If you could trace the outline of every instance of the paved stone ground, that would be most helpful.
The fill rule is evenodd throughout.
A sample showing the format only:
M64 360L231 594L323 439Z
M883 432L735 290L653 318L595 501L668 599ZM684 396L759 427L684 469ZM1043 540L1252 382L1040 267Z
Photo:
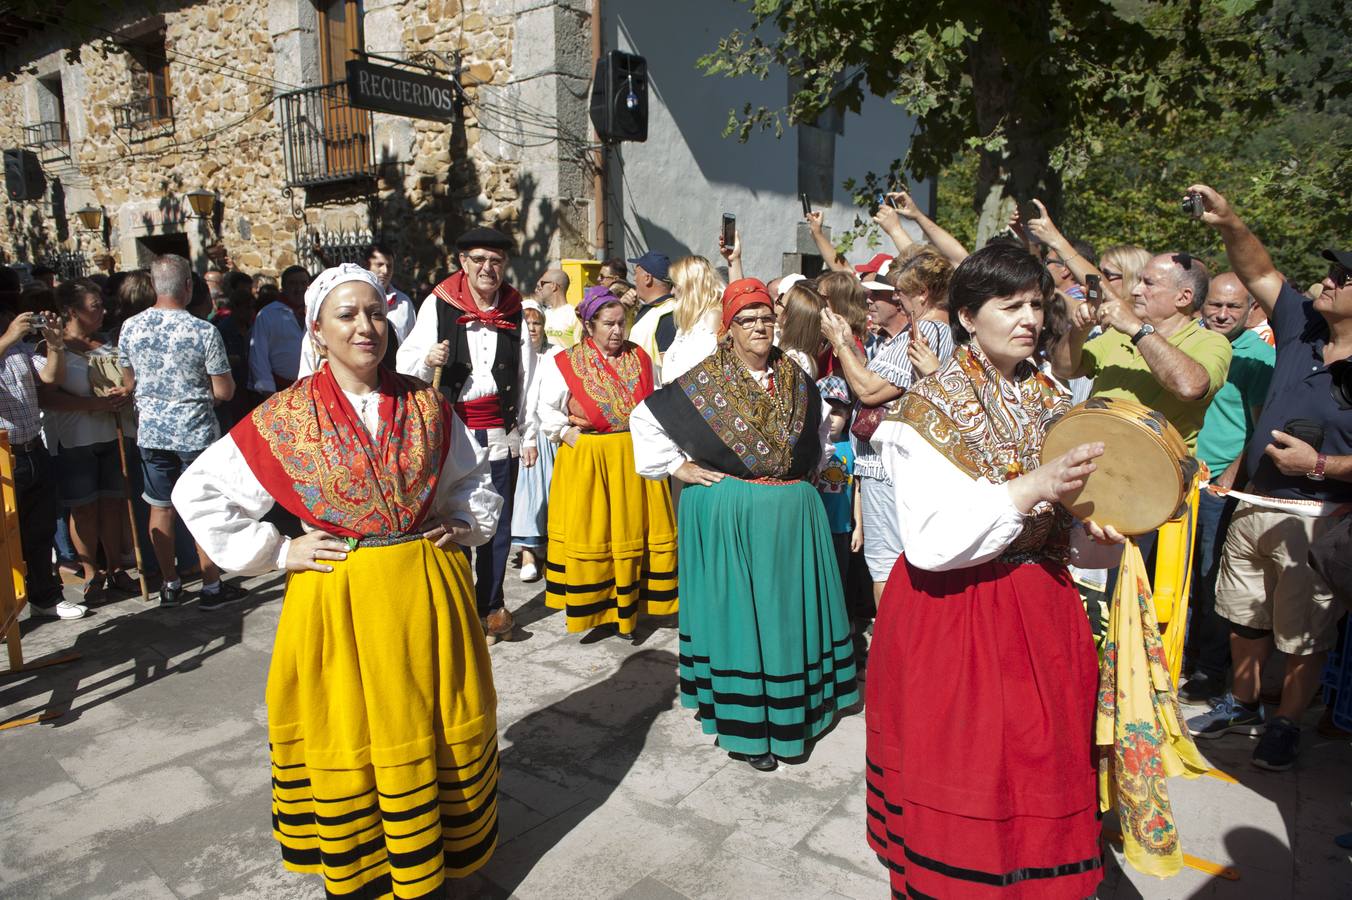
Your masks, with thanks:
M458 896L498 898L883 898L889 895L881 869L864 845L863 716L845 718L820 742L807 762L762 775L718 751L676 701L676 630L644 627L637 647L612 638L586 645L565 634L561 616L543 607L541 588L512 582L510 601L522 626L516 641L493 648L502 734L501 843L489 867L462 885ZM284 872L271 837L263 687L280 605L281 579L255 579L250 599L228 611L158 610L133 599L102 606L80 623L27 623L24 647L30 660L71 648L83 655L76 663L0 680L0 719L50 707L70 711L47 723L0 732L0 898L258 898L294 900L324 896L317 879ZM1319 738L1308 728L1301 766L1285 774L1260 773L1249 765L1250 739L1229 738L1202 748L1240 784L1207 778L1170 784L1186 851L1240 868L1237 883L1190 871L1164 882L1110 865L1100 898L1352 898L1352 859L1332 843L1332 835L1352 829L1352 745Z

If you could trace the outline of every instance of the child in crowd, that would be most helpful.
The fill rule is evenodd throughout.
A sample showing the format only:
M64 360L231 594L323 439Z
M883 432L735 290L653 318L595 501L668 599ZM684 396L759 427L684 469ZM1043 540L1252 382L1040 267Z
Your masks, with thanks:
M863 536L860 494L854 483L855 451L849 429L853 401L843 377L830 375L817 383L823 399L829 406L830 437L835 447L833 455L820 474L818 488L824 504L835 547L847 607L855 624L859 668L862 672L864 648L862 634L873 615L871 588L868 581L859 577L864 565L862 556Z
M535 378L527 397L521 423L522 437L521 466L516 483L512 522L512 543L521 548L521 581L532 582L541 578L547 541L548 497L555 453L554 444L540 437L537 411L539 378ZM546 313L534 298L522 301L523 324L539 357L539 366L544 364L561 348L551 348L546 336Z

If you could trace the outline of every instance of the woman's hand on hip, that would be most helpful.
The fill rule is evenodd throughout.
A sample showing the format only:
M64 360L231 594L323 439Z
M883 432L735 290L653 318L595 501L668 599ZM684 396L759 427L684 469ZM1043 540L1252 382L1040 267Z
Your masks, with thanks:
M687 484L694 484L710 486L719 482L725 477L724 473L717 472L703 468L692 461L686 461L672 474L679 480Z
M423 533L424 538L432 542L440 549L447 549L453 545L466 546L471 533L471 527L461 520L451 519L444 523L440 523Z
M345 560L347 556L347 545L344 540L324 531L313 531L291 540L287 550L286 571L291 572L316 571L326 573L333 571L333 566L326 564L325 560Z

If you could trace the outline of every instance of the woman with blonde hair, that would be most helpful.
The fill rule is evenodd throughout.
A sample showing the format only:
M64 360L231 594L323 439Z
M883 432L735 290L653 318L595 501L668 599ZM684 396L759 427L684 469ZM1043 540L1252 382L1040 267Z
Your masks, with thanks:
M708 259L697 256L685 256L673 262L669 271L676 303L673 314L678 333L663 358L661 380L663 384L671 382L715 351L721 326L721 310L722 296L725 286Z
M1109 247L1100 254L1099 268L1108 287L1125 297L1129 297L1140 279L1141 273L1152 257L1151 253L1143 247L1127 244L1120 244Z

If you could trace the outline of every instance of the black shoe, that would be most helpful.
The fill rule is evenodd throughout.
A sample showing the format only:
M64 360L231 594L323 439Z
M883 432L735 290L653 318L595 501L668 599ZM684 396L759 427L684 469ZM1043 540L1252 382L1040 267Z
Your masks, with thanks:
M778 765L778 761L772 753L768 753L756 756L749 756L745 754L735 753L729 753L730 757L736 760L747 762L751 767L759 771L768 772L776 770Z
M192 599L192 598L181 584L176 589L163 584L160 590L160 596L159 607L164 608L178 607L184 605Z
M1254 752L1252 761L1255 766L1271 771L1285 771L1293 766L1298 756L1300 743L1300 726L1285 717L1278 716L1267 722L1267 729Z
M1210 704L1224 694L1224 680L1198 672L1179 688L1177 694L1180 701L1193 705L1206 705Z
M201 591L198 607L203 611L213 611L235 603L247 596L247 591L234 584L222 580L218 591L213 593Z

